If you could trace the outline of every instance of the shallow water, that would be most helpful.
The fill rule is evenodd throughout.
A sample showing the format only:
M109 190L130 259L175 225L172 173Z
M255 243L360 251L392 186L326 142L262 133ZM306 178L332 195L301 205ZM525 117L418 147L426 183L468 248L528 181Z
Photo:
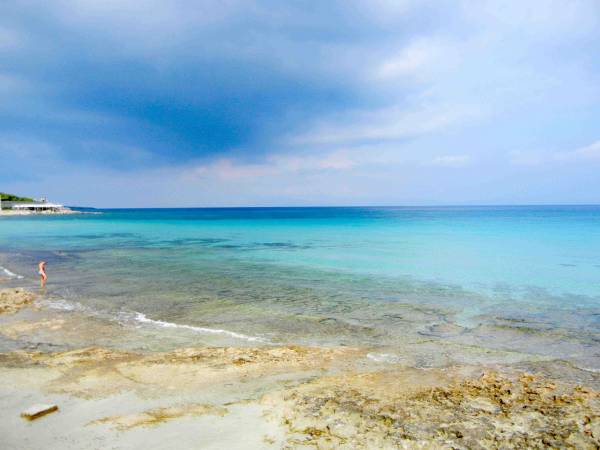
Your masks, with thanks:
M44 217L10 217L0 219L0 275L19 285L36 284L35 263L41 258L47 260L50 279L46 294L54 307L81 312L164 333L181 332L191 346L208 334L253 344L294 343L321 345L364 345L374 348L373 357L425 366L490 358L490 351L500 359L563 359L585 369L600 370L600 206L572 207L335 208L174 209L170 210L104 210L102 214Z

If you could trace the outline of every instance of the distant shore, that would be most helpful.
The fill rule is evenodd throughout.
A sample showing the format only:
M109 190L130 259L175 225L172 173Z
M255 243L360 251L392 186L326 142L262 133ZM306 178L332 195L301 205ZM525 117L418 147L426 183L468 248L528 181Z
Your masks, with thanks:
M84 214L99 214L99 212L77 211L79 210L66 209L56 211L26 211L6 209L0 210L0 217L7 216L27 216L50 215L61 215Z

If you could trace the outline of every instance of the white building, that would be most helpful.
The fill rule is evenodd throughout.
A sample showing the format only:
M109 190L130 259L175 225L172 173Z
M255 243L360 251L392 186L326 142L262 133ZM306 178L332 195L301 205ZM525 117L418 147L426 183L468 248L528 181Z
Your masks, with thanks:
M0 210L7 209L17 211L44 212L52 212L61 211L66 209L63 204L58 204L49 202L44 198L38 201L29 202L13 201L0 201Z
M18 211L31 211L35 212L54 211L59 211L64 209L64 205L46 202L42 203L36 202L13 202L12 209Z

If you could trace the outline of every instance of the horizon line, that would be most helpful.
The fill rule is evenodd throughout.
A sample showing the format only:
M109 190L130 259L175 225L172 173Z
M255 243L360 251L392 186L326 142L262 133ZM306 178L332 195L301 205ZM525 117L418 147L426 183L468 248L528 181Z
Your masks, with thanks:
M416 204L412 205L408 204L402 205L327 205L283 205L269 206L265 205L239 206L183 206L149 207L145 206L139 207L104 207L82 206L66 205L70 208L83 208L94 209L115 210L138 209L142 210L173 209L263 209L267 208L274 209L279 209L326 208L442 208L469 207L474 208L497 207L577 207L600 207L600 203L522 203L510 204L497 204Z

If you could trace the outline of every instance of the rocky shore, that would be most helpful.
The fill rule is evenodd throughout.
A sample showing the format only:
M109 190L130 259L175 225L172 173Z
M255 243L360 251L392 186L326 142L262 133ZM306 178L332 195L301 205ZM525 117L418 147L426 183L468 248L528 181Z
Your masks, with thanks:
M52 351L52 345L63 345L68 321L57 312L52 317L30 310L36 304L34 295L20 289L0 289L0 338L16 348L0 353L0 398L3 414L0 431L7 449L132 448L274 449L525 448L570 448L597 449L600 445L600 396L594 389L544 375L542 369L535 374L513 367L468 366L421 369L388 363L379 363L366 358L370 348L320 348L293 346L183 348L165 352L133 351L99 346ZM59 410L31 422L21 419L20 413L34 403L55 403ZM92 333L97 329L83 326L77 333ZM596 386L594 373L589 380Z
M398 370L320 379L286 392L280 392L273 397L274 410L282 403L288 405L278 415L290 433L286 443L293 448L345 449L368 448L450 448L454 449L525 448L563 448L596 449L600 442L600 425L598 393L580 386L567 386L529 374L501 375L492 371L481 371L474 368L463 368L469 371L469 375L460 375L454 370L445 372L435 371L425 374L418 370Z
M17 288L13 289L6 289L0 290L0 315L10 314L14 314L23 308L29 306L31 306L35 298L34 294L22 288Z

